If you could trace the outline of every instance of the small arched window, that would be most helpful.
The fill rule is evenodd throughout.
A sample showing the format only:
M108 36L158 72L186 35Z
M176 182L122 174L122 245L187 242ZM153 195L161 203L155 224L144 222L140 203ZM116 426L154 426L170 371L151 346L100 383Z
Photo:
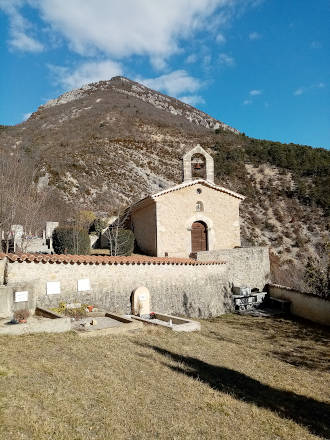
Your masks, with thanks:
M200 212L204 211L204 209L203 202L199 201L196 203L196 212Z

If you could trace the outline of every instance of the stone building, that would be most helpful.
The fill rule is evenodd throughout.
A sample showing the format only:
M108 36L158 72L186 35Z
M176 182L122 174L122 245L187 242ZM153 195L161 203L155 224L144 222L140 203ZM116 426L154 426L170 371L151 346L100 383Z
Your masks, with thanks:
M177 185L142 199L131 207L130 216L131 227L135 235L137 244L141 251L151 256L186 257L193 253L223 249L230 249L240 246L240 235L239 206L244 196L214 184L214 165L212 157L199 145L183 156L183 182Z

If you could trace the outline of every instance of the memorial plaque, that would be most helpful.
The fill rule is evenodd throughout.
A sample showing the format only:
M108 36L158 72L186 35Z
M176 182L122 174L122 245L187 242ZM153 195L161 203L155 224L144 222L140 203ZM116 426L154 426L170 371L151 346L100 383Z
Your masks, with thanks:
M47 295L55 294L59 294L61 293L60 282L47 282Z
M90 280L88 279L82 279L78 280L78 292L87 291L91 290L90 284Z
M16 291L15 294L14 301L17 302L27 302L28 300L28 291Z

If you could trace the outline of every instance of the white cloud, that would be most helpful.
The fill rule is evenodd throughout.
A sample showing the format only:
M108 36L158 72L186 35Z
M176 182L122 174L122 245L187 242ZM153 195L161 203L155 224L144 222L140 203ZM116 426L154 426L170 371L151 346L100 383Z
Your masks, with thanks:
M225 36L221 33L219 33L216 37L216 42L220 44L224 44L226 41L226 40Z
M0 0L0 8L8 14L13 25L11 31L12 47L17 49L37 52L44 49L43 45L34 38L32 24L23 18L28 7L36 9L44 28L49 30L47 40L50 46L52 41L66 41L70 49L83 56L106 57L113 59L121 59L134 55L149 56L152 66L159 70L167 68L167 61L170 56L181 51L183 39L190 42L197 31L206 31L215 37L218 43L225 43L225 38L222 32L238 13L245 11L248 6L256 7L256 0L168 0L164 1L140 0L127 0L120 2L116 0Z
M261 39L262 37L262 35L257 32L253 32L249 34L249 38L251 41Z
M180 100L185 103L190 105L195 106L199 104L204 104L205 102L204 98L202 96L198 95L191 95L189 96L184 96L177 98Z
M249 95L253 96L257 96L262 94L262 92L263 91L259 90L253 89L255 90L251 90L249 93Z
M27 35L23 32L17 31L12 31L11 34L10 46L14 49L15 49L26 52L41 52L43 49L43 45L39 42L33 38Z
M20 14L19 9L23 4L23 0L0 0L0 10L4 11L8 15L9 19L9 32L10 36L9 45L13 50L17 50L25 52L41 52L43 49L43 45L38 41L30 35L27 34L27 32L32 30L32 24L28 21Z
M321 82L317 83L304 87L301 87L295 90L293 93L294 96L299 96L314 89L321 89L325 87L326 86L325 83Z
M186 58L185 62L189 64L195 63L196 62L198 57L197 56L196 54L191 54Z
M118 63L110 60L106 61L94 62L87 62L80 65L73 71L66 67L56 66L49 66L55 78L56 83L60 84L65 90L69 90L81 87L81 86L92 82L96 82L102 80L107 80L114 76L121 75L123 72L122 66Z
M137 80L148 87L160 91L164 92L172 96L177 96L183 93L193 93L201 88L202 84L200 80L196 78L191 76L184 70L179 70L168 73L155 78L145 79L138 78Z
M225 53L221 53L219 56L219 62L224 65L231 67L235 65L235 61L233 57L230 56Z
M205 55L203 58L203 64L206 68L207 67L211 64L212 60L212 56L210 55Z
M31 7L36 9L46 29L51 29L53 33L67 41L70 49L84 56L107 56L113 59L120 59L134 55L144 55L149 57L153 65L158 69L166 67L166 61L169 56L179 52L182 48L182 40L190 40L197 31L203 30L215 35L218 43L226 41L222 31L235 16L237 12L246 10L247 6L255 7L255 0L197 0L169 0L163 1L141 0L126 0L120 2L116 0L0 0L0 6L11 18L24 21L24 25L18 28L18 32L25 32L29 27L22 15L25 11L23 7ZM25 40L26 50L35 51L42 51L42 44L34 39L29 31L29 39ZM18 38L15 46L23 47L24 43L23 38L18 45Z
M310 45L310 47L314 49L318 49L322 48L322 43L319 41L312 41Z
M153 56L150 61L151 61L152 66L157 70L164 70L167 66L167 64L164 58L165 57L159 56Z
M32 4L38 7L45 22L52 26L53 30L60 32L69 42L71 49L83 55L91 55L101 52L116 58L126 57L134 54L165 58L179 50L179 42L181 38L185 39L190 38L193 33L210 25L217 17L216 9L232 8L239 0L167 0L163 2L146 0L128 0L121 2L114 0L96 0L92 2L77 0L32 0Z
M247 99L243 101L243 105L248 105L252 103L252 100Z
M305 88L300 88L296 90L292 93L296 96L299 96L303 94L305 90L303 89Z

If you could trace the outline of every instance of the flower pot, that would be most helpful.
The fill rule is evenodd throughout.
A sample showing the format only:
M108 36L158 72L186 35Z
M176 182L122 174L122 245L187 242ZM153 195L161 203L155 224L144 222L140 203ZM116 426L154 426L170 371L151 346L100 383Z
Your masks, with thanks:
M20 325L21 323L25 323L28 321L25 319L20 319L19 321Z
M92 312L94 307L95 306L87 306L89 312Z

